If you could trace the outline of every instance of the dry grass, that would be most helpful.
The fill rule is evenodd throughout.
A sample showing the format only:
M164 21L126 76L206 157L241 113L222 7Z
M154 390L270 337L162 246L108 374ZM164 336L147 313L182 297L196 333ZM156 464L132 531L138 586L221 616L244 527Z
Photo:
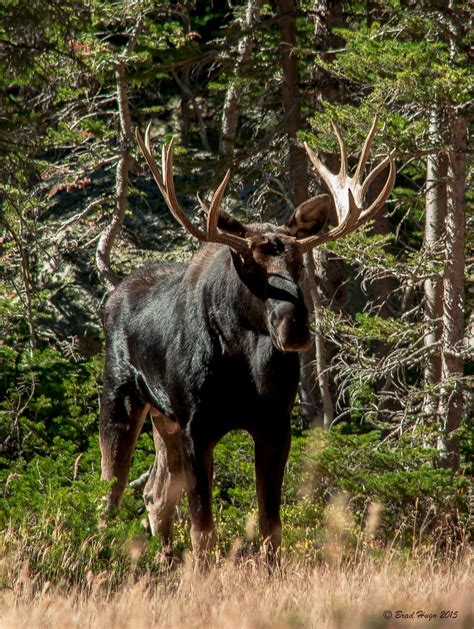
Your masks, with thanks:
M464 559L461 563L423 558L402 562L395 555L376 561L366 554L348 566L336 561L313 567L300 561L283 561L281 570L271 574L260 562L227 560L203 574L195 573L189 560L162 577L133 579L132 575L128 584L112 593L107 573L92 577L81 589L64 593L44 583L40 592L28 575L26 566L12 590L4 590L0 596L0 625L1 629L62 628L95 628L108 629L161 627L180 628L227 628L258 629L320 627L358 628L363 627L474 627L473 589L468 560ZM458 611L457 618L439 619L442 611ZM407 614L414 612L414 618L395 619L397 610ZM437 614L431 620L416 618L420 611L426 614ZM386 609L393 613L392 620L386 620L383 614Z
M42 547L39 541L14 544L14 530L9 528L9 543L0 544L0 629L69 628L74 629L171 628L240 629L367 628L444 627L474 629L474 592L471 568L472 554L465 534L444 537L442 545L434 534L430 544L417 544L415 536L412 548L403 550L395 546L396 531L392 545L384 546L376 539L382 505L374 504L370 507L363 532L356 528L344 494L334 496L325 510L322 543L318 550L310 544L299 547L286 546L280 568L270 571L260 557L245 555L241 540L237 540L229 556L224 559L218 550L208 571L197 571L189 554L169 569L156 557L153 566L144 559L145 544L141 538L131 538L123 548L129 560L125 565L112 562L109 568L97 574L87 568L79 572L66 549L50 557L58 571L44 572L33 557L50 553L49 545ZM53 583L47 582L45 574L52 574ZM54 533L61 535L59 524ZM31 569L25 557L30 557Z

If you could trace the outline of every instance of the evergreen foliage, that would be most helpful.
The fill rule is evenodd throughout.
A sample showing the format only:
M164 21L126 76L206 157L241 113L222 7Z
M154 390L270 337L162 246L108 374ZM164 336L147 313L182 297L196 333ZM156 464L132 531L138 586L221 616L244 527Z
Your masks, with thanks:
M153 121L154 136L162 142L176 136L177 189L194 220L202 220L193 193L211 188L230 162L234 175L226 208L244 219L280 221L289 215L293 204L285 114L282 105L279 18L275 3L262 3L249 60L236 70L239 41L247 34L244 3L184 1L140 0L135 2L3 0L0 28L0 428L1 556L9 557L8 580L25 560L48 580L79 582L89 574L113 567L118 582L125 579L131 562L144 571L163 569L156 556L160 542L148 539L141 497L128 490L119 518L105 528L99 528L101 500L107 489L100 478L97 420L102 362L100 323L104 289L98 281L94 255L100 235L116 211L115 170L122 155L131 156L125 223L112 252L113 266L121 276L148 259L185 260L197 245L184 237L146 177L134 143L123 134L117 92L117 67L123 64L133 127ZM374 155L394 148L399 172L384 228L371 226L325 247L325 254L343 264L350 289L343 305L330 299L318 325L329 348L336 418L331 432L300 431L305 421L298 405L294 413L294 437L286 481L283 513L285 552L322 557L328 504L342 494L352 515L348 547L367 543L375 553L392 544L404 549L426 544L454 553L464 545L468 525L469 477L472 473L472 429L467 419L470 395L463 373L433 386L422 378L427 359L440 354L440 346L426 347L424 281L443 277L446 264L445 235L430 249L424 245L427 157L453 149L450 125L455 116L466 120L473 92L468 55L468 8L463 2L343 2L343 22L331 30L341 46L325 48L314 31L319 2L304 0L296 4L297 47L303 124L298 136L331 160L338 149L329 121L336 120L347 143L352 165L374 114L379 114L381 132L375 137ZM230 434L216 449L215 511L219 525L219 550L226 553L237 534L246 553L256 548L252 522L256 512L251 442L245 436ZM426 414L426 396L440 398L459 384L464 391L459 470L443 469L439 445L446 430L443 416ZM239 91L239 120L234 153L221 159L218 152L224 101L231 82ZM147 470L153 460L154 447L148 428L140 439L132 468L134 478ZM370 541L365 532L370 504L384 504L379 527ZM190 547L185 504L175 532L179 551ZM467 360L471 292L465 305L466 339L454 349ZM434 111L439 117L441 132L435 138L429 130ZM466 360L465 375L473 370Z

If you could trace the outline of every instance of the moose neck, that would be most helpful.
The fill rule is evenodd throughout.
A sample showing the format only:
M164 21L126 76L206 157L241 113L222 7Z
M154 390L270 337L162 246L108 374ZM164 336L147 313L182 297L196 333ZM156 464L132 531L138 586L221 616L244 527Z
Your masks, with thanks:
M249 330L257 335L268 335L265 319L265 309L264 302L256 296L252 292L241 279L235 267L230 249L224 246L209 245L203 247L194 259L190 269L189 280L194 282L197 290L202 290L205 298L206 309L210 324L218 328L221 338L229 342ZM199 273L199 278L195 274L195 268Z

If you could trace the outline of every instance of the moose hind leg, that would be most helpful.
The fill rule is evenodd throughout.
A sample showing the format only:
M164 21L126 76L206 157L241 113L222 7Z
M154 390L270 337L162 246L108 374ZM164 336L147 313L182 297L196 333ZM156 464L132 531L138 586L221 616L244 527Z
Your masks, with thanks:
M169 431L170 420L152 410L154 440L156 449L156 456L144 492L144 499L148 514L152 535L159 533L162 537L164 548L169 551L171 547L173 524L177 505L181 497L185 482L184 478L181 447L181 437L179 428L173 429L174 433Z
M148 404L143 404L135 393L127 387L125 391L121 388L113 390L105 386L102 398L99 426L101 452L102 456L102 480L109 480L116 479L107 496L107 510L110 511L118 508L125 488L128 482L129 471L132 457L138 437L140 433L149 408Z

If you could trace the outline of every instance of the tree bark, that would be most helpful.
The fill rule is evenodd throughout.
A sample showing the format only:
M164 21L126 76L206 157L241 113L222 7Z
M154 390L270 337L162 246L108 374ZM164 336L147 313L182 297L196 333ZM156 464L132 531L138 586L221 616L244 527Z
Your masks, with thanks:
M394 388L394 376L390 375L383 380L376 382L377 406L377 412L381 421L388 420L401 408L399 397ZM393 316L389 306L391 294L393 289L393 280L386 277L374 280L370 283L371 301L371 312L382 318ZM387 235L391 229L390 222L386 213L386 205L375 215L372 233L379 235ZM387 174L385 168L372 183L367 195L366 203L368 207L374 202L385 185ZM390 344L380 340L373 343L373 351L381 362L391 353L392 349Z
M322 413L322 420L316 419L324 427L329 427L335 414L333 401L336 397L336 387L332 372L327 369L336 351L335 347L321 335L321 315L323 307L332 307L344 311L347 302L346 275L344 264L342 260L324 250L314 249L311 254L311 262L305 266L314 274L314 279L309 283L316 286L315 303L315 357L311 379L303 381L303 388L311 387L315 409L320 408ZM333 33L333 28L342 25L343 21L342 3L338 0L313 0L313 14L315 47L323 61L330 62L335 56L327 50L340 47L344 40ZM344 102L344 87L340 80L319 65L315 64L313 73L314 93L314 108L321 111L323 98L332 102ZM335 170L338 166L338 156L328 156L326 163ZM337 217L333 206L329 219L331 223L337 224Z
M466 121L461 115L455 115L450 122L450 146L448 155L447 202L446 227L446 258L443 279L443 320L441 368L442 374L441 401L440 410L443 422L443 433L441 447L443 465L455 469L459 468L459 431L463 415L463 390L462 386L463 366L462 348L464 327L463 319L464 303L464 256L465 234L465 209L464 205L467 138Z
M465 201L467 134L467 122L462 113L452 112L448 124L448 136L449 146L447 158L447 202L445 228L446 240L443 279L443 317L441 367L441 388L440 411L443 431L439 445L442 466L458 470L460 461L460 442L459 431L463 418L463 361L462 350L464 331L464 279L465 263L464 258L465 236ZM448 16L450 55L451 63L455 63L466 29L466 23L462 21L462 14L457 12L455 0L449 0L448 11L442 11Z
M304 149L296 144L296 134L302 128L301 115L298 93L298 74L297 59L292 53L296 43L296 26L293 0L276 0L280 16L279 20L281 37L280 47L283 69L282 102L286 119L287 132L289 139L289 168L293 185L293 193L297 206L308 198L308 181L307 158Z
M280 46L283 69L282 103L285 112L287 131L289 142L289 168L293 189L293 194L297 206L308 198L308 181L307 158L304 149L296 144L297 131L302 128L301 113L298 95L298 74L297 59L292 53L296 43L296 27L293 0L277 0L281 38ZM311 252L304 255L305 261L306 281L303 286L305 299L314 320L314 351L315 361L313 370L308 369L308 360L302 359L302 380L300 388L303 392L301 396L305 401L304 411L308 422L329 426L333 418L333 407L327 379L325 345L321 333L320 308L315 277L314 261ZM323 418L318 420L318 411L314 394L315 384L315 370L317 374L317 383L322 404Z
M309 289L309 293L313 307L315 329L314 332L314 351L315 357L313 370L305 385L315 387L315 377L319 390L322 409L322 415L316 414L313 419L313 425L328 430L331 426L334 416L334 407L330 387L327 369L328 365L325 341L322 332L322 319L321 314L323 306L319 297L316 281L316 275L313 255L311 251L305 254L305 260L306 276Z
M234 151L239 112L240 91L239 86L239 79L242 75L248 63L254 44L254 39L251 31L259 19L262 0L248 0L243 23L243 31L245 28L246 33L240 40L238 46L236 63L233 71L233 75L229 82L222 113L219 153L223 158L232 158Z
M300 368L300 376L299 395L303 420L303 428L309 428L313 426L321 427L322 423L322 415L319 411L320 403L319 384L315 378L316 360L316 352L315 341L310 346L308 350L299 354ZM303 292L310 311L312 301L308 300L309 288L303 288ZM307 282L309 271L305 270L305 278Z
M130 152L133 142L128 95L127 64L130 56L135 46L143 24L143 16L139 16L123 54L118 57L115 68L115 72L119 118L119 135L120 155L116 170L115 203L114 213L111 221L100 237L96 251L96 264L100 280L105 284L107 290L111 291L117 285L119 278L112 269L110 260L111 252L115 239L121 230L128 205L129 173L133 160Z
M100 279L105 285L109 292L117 285L119 278L112 269L110 260L111 252L115 239L121 230L128 203L129 172L132 162L130 151L132 144L131 122L128 101L128 85L125 66L123 62L118 62L116 69L117 99L119 111L120 129L120 155L116 170L115 203L114 213L111 221L102 234L99 240L96 252L96 263Z
M183 85L188 89L181 89L180 118L180 128L181 142L184 147L189 147L190 109L191 100L189 95L190 89L190 68L186 66L178 71L177 75L181 84ZM183 31L186 37L189 37L189 33L191 32L191 24L189 14L186 8L183 6L183 10L179 12L183 25Z
M434 247L439 243L444 233L444 226L446 215L446 205L447 201L446 192L447 164L446 157L439 147L442 141L438 111L433 110L430 122L430 134L434 149L433 154L428 156L427 163L425 203L425 223L424 246L432 256ZM424 314L425 330L424 343L425 347L432 347L441 341L443 306L443 283L441 277L433 275L424 282ZM427 355L424 371L425 392L424 396L423 411L428 422L436 422L438 415L438 402L439 396L435 389L439 384L441 377L441 352L439 347Z
M315 46L321 59L326 62L330 62L337 56L330 51L344 46L344 38L334 33L333 29L344 25L343 13L343 3L339 0L313 0L313 17L315 41ZM344 84L340 79L320 65L314 64L314 80L316 88L315 108L321 109L323 98L333 103L344 103L346 96L346 92Z

